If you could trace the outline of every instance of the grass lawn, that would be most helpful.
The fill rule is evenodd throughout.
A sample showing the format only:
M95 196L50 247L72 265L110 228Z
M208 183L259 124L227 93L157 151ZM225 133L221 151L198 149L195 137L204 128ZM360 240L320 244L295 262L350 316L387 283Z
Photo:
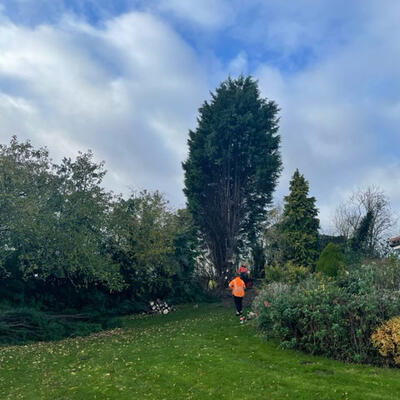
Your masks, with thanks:
M232 310L218 304L197 307L183 306L176 312L166 316L139 316L126 319L124 328L93 335L89 337L22 346L0 348L0 400L34 399L121 399L214 399L319 399L400 399L400 371L359 365L346 364L300 353L278 349L276 343L264 342L250 324L240 325Z

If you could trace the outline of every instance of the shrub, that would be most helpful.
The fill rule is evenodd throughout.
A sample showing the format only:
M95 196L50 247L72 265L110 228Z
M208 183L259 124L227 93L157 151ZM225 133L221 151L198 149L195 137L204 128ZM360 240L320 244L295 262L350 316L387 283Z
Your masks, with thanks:
M343 274L337 278L338 284L347 288L355 293L360 291L366 292L372 289L370 288L395 292L400 291L400 260L389 258L391 259L381 260L358 266L352 266L349 270L347 274Z
M286 263L287 273L287 282L290 283L297 283L303 280L308 276L310 275L310 271L308 267L295 265L291 262Z
M337 276L341 269L343 269L345 264L344 256L339 246L333 243L329 243L321 253L317 263L316 271L325 273L326 275L334 277Z
M286 270L281 266L279 265L275 265L277 266L266 266L265 271L265 278L266 282L270 283L271 282L283 282L285 278L286 274Z
M377 276L382 277L383 273L377 265L362 266L356 271L351 271L348 275L344 275L337 281L329 277L318 275L312 276L296 284L282 284L272 283L265 286L255 300L254 308L259 314L257 321L259 327L268 338L276 338L281 342L281 346L327 356L345 361L366 362L382 364L383 360L376 348L372 345L371 336L376 327L392 317L400 314L400 300L399 291L385 288L384 279L376 280ZM380 281L380 287L374 286L374 281Z
M388 362L391 364L400 365L400 317L398 316L392 318L377 328L371 336L371 340L375 348L379 351L380 355L388 359Z
M273 316L271 312L267 312L271 304L276 305L278 301L278 299L287 295L290 288L290 285L280 282L274 282L267 285L260 289L258 294L255 298L252 305L253 311L258 315L257 322L260 329L266 333L272 332Z
M309 275L309 268L302 266L298 266L289 261L284 267L278 265L276 266L267 266L265 272L265 276L266 282L274 282L295 283L299 282L304 279Z

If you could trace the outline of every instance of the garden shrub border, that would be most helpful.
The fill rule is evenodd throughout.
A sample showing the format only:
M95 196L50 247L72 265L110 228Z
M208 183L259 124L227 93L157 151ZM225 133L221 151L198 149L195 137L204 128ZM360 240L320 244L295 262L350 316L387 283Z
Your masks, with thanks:
M312 354L325 356L348 362L367 363L379 365L386 365L390 362L383 357L374 346L371 337L376 328L393 317L400 315L400 288L394 279L396 275L393 271L400 272L400 262L381 264L371 263L357 268L334 279L316 273L299 283L288 284L276 282L265 285L260 291L253 304L254 310L258 313L257 326L267 338L279 339L281 347L304 351Z

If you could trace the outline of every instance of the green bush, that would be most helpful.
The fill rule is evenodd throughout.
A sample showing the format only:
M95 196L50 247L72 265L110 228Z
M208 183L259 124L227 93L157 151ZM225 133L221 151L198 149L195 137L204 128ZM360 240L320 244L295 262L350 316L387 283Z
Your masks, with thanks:
M327 245L321 253L317 263L316 271L319 272L325 273L326 275L334 277L338 275L340 271L344 269L345 261L344 256L339 246L331 242Z
M306 278L309 274L309 268L302 266L298 266L289 261L284 267L278 265L276 266L267 266L265 270L265 280L270 283L273 282L296 283Z
M266 266L265 271L265 278L266 282L270 283L273 282L283 282L285 279L286 275L286 271L282 266L278 265L274 266Z
M296 349L315 354L319 354L346 361L375 363L382 364L383 360L378 351L373 346L370 338L374 330L380 325L394 316L400 315L400 295L399 287L394 287L393 274L389 273L400 266L371 264L373 265L363 266L342 276L337 281L331 278L317 275L308 278L296 284L284 284L272 283L263 288L255 300L254 307L259 315L257 322L259 327L267 337L274 337L280 340L282 347Z

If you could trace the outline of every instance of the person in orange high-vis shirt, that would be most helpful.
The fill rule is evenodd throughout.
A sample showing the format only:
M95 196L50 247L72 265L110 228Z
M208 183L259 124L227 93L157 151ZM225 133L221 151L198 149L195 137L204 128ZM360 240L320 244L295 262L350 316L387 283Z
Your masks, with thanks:
M246 286L244 282L240 277L238 274L229 284L229 287L232 291L234 301L236 309L236 315L238 316L242 314L243 312L243 299L245 295L245 292Z

